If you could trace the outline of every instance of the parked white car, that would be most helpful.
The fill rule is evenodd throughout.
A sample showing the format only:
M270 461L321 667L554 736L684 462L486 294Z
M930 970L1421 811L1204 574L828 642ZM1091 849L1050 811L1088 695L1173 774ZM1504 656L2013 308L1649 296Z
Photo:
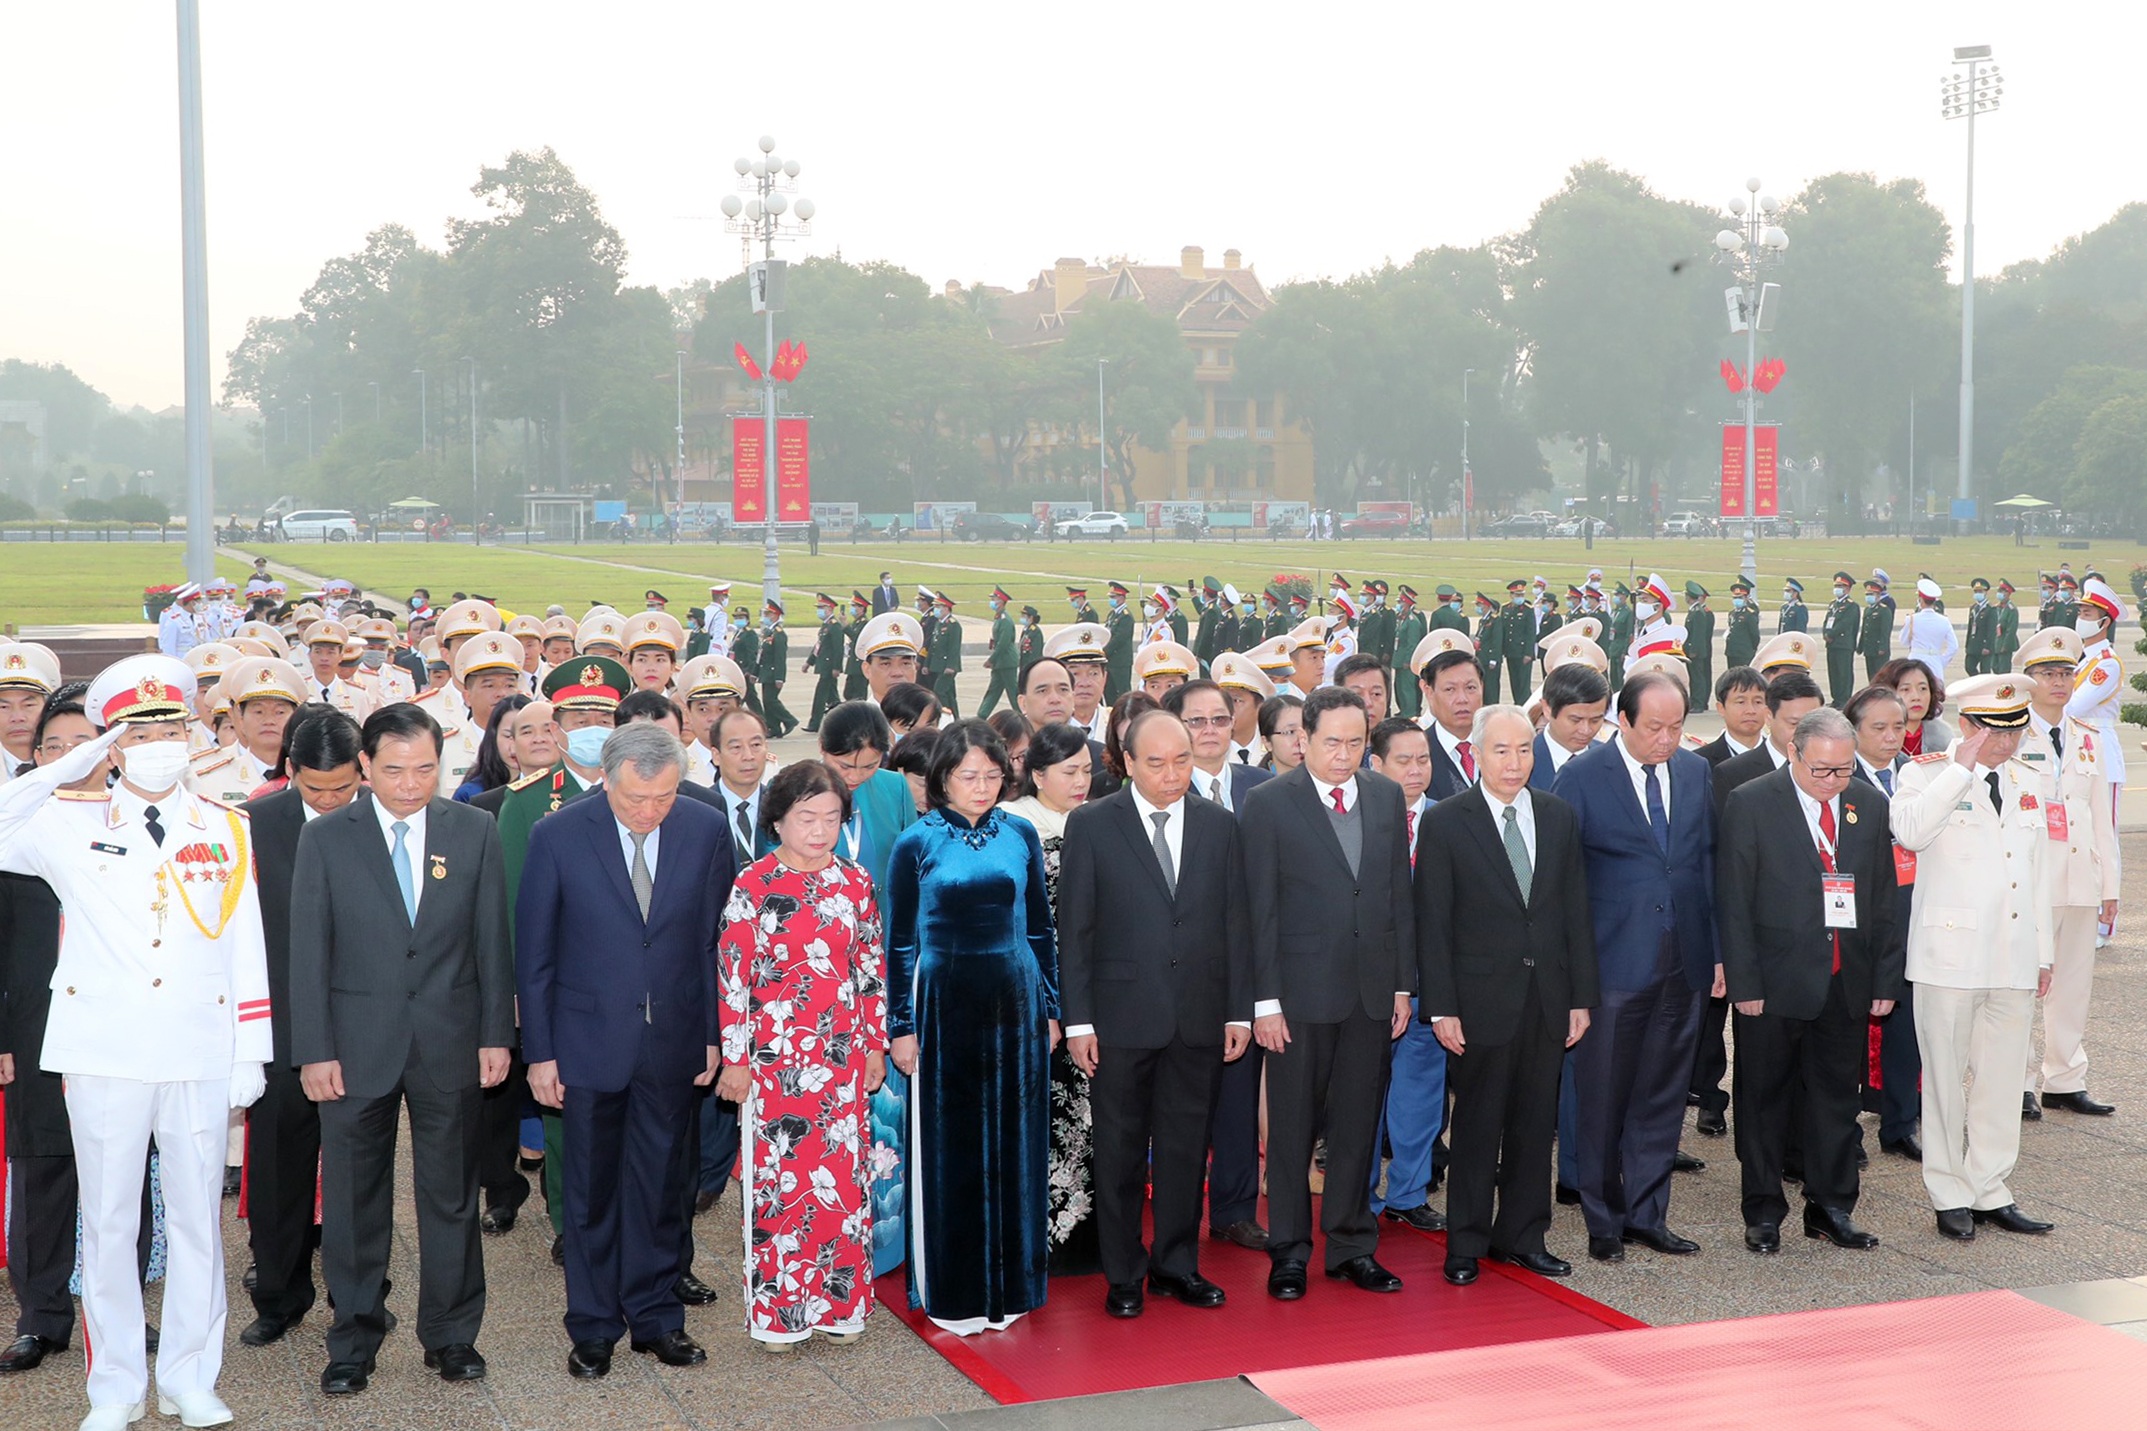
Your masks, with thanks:
M303 509L284 515L280 524L285 539L292 541L326 541L337 542L355 540L358 535L358 526L352 513L347 510Z
M1060 522L1057 528L1058 535L1068 539L1080 536L1101 536L1116 540L1129 532L1126 520L1120 513L1109 511L1093 511L1083 516Z

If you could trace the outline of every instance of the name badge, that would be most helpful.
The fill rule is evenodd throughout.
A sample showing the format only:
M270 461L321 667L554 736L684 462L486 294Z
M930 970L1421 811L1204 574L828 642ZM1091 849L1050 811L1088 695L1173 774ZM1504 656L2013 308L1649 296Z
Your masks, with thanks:
M2044 806L2049 837L2054 841L2064 843L2069 839L2069 817L2065 805L2060 801L2053 800Z
M1906 887L1915 885L1917 865L1917 852L1899 844L1894 846L1894 863L1898 886Z
M126 848L102 842L92 842L90 848L95 852L123 856L127 853Z
M2024 761L2032 763L2041 763L2045 758L2045 752L2037 751L2018 751L2018 758Z
M1822 891L1824 926L1829 929L1853 929L1857 927L1855 900L1855 878L1852 873L1822 874Z

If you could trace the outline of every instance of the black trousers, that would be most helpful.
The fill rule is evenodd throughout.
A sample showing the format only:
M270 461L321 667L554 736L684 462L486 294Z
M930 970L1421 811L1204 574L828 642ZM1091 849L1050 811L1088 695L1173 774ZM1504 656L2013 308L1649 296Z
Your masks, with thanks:
M1669 1184L1691 1078L1698 1025L1708 994L1688 984L1673 933L1663 933L1653 980L1641 990L1604 990L1588 1032L1572 1052L1576 1102L1576 1158L1582 1209L1590 1237L1618 1236L1628 1228L1651 1229L1664 1227L1670 1193Z
M571 1341L616 1340L629 1330L636 1341L651 1341L684 1327L683 1305L677 1297L683 1190L692 1186L686 1175L689 1126L698 1107L690 1079L656 1077L643 1062L624 1089L604 1093L568 1083L564 1100L566 1236L566 1329Z
M528 1097L527 1068L518 1045L510 1049L510 1068L502 1083L481 1093L480 1185L485 1208L518 1211L531 1194L528 1180L519 1167L521 1124Z
M319 1105L323 1148L322 1269L337 1316L327 1335L328 1361L371 1365L386 1331L385 1285L393 1232L394 1168L401 1110L408 1106L420 1261L417 1337L425 1349L476 1342L487 1303L479 1222L478 1170L482 1120L482 1090L475 1084L448 1093L435 1088L414 1053L399 1087L375 1098L346 1097Z
M1259 1118L1264 1050L1254 1043L1237 1062L1222 1065L1219 1088L1208 1126L1208 1222L1212 1229L1257 1219L1260 1184Z
M1500 1045L1486 1045L1470 1038L1463 1055L1448 1055L1447 1080L1452 1096L1447 1201L1448 1251L1456 1256L1481 1257L1494 1248L1504 1253L1542 1252L1552 1216L1552 1148L1564 1051L1564 1038L1553 1034L1531 982L1515 1037Z
M75 1158L71 1155L11 1157L11 1183L8 1200L8 1278L19 1309L15 1336L36 1335L65 1347L70 1343L75 1321L74 1299L68 1288L75 1262L79 1191ZM145 1164L137 1262L146 1279L154 1230L150 1188Z
M1358 1011L1337 1023L1294 1022L1290 1042L1282 1053L1268 1055L1270 1256L1275 1260L1308 1260L1312 1249L1310 1166L1316 1135L1324 1133L1328 1153L1319 1227L1326 1237L1326 1266L1330 1269L1377 1250L1377 1225L1369 1206L1372 1159L1392 1051L1388 1022Z
M304 1314L316 1301L311 1258L321 1239L314 1213L321 1147L320 1107L305 1096L297 1069L271 1061L266 1067L266 1091L247 1111L247 1202L249 1245L257 1273L251 1301L262 1316L291 1317Z
M1712 1112L1725 1112L1730 1106L1730 1093L1721 1085L1730 1068L1725 1036L1730 1007L1728 999L1710 997L1702 1013L1696 1049L1691 1092L1700 1107Z
M1115 1285L1139 1283L1151 1269L1175 1278L1197 1273L1204 1162L1204 1139L1225 1069L1220 1046L1193 1047L1180 1038L1161 1049L1134 1049L1099 1043L1099 1063L1091 1085L1093 1169L1099 1251L1106 1280ZM1142 1213L1150 1177L1153 1181L1153 1254L1142 1245Z
M1887 1143L1917 1134L1920 1122L1922 1064L1915 1024L1913 986L1904 981L1901 995L1893 1011L1882 1022L1880 1060L1881 1076L1879 1137Z
M1867 1017L1848 1007L1838 974L1830 982L1826 1001L1816 1019L1800 1020L1770 1014L1736 1015L1736 1148L1742 1170L1743 1213L1747 1225L1782 1221L1790 1208L1782 1187L1783 1156L1793 1120L1800 1124L1805 1201L1848 1212L1854 1209L1860 1188L1856 1160L1860 1091L1867 1048ZM1801 1093L1801 1109L1792 1107L1791 1089Z

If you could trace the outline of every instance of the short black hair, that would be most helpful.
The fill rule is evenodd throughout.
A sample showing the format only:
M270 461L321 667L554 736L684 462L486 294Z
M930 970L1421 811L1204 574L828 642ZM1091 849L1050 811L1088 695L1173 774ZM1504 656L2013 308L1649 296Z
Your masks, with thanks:
M877 749L884 758L890 753L894 740L890 726L879 707L864 699L840 703L825 715L818 734L820 749L825 756L848 756L866 748Z
M994 713L987 721L1008 745L1010 749L1015 742L1031 740L1035 729L1031 722L1016 709L1011 706Z
M1543 703L1551 715L1555 715L1571 705L1582 704L1607 703L1610 693L1607 677L1586 663L1577 662L1560 667L1545 678L1542 688Z
M1229 708L1228 696L1215 681L1204 678L1194 678L1166 691L1159 699L1162 708L1174 716L1183 717L1183 705L1196 693L1205 691L1214 693L1223 698L1226 714Z
M765 737L767 730L767 722L761 714L748 707L742 705L723 712L716 720L710 731L711 748L719 748L722 742L724 726L733 719L739 717L750 719L759 724Z
M1281 716L1289 709L1303 706L1303 697L1293 691L1279 693L1263 700L1259 711L1258 724L1259 732L1263 740L1271 740L1279 724Z
M1345 658L1336 667L1333 679L1335 685L1344 685L1348 678L1370 672L1379 674L1391 690L1392 680L1387 664L1379 657L1368 652L1359 651Z
M1713 692L1714 700L1718 705L1724 703L1731 694L1743 690L1758 690L1764 692L1768 687L1768 681L1758 668L1748 665L1739 665L1726 670L1715 682Z
M943 809L948 803L946 781L970 753L980 751L991 757L1002 778L1002 792L1012 781L1011 761L999 736L986 721L972 717L956 721L940 730L925 775L927 805L933 809Z
M429 712L411 702L398 702L376 709L364 722L361 733L361 747L367 759L375 758L382 743L391 739L414 740L426 734L431 738L437 756L444 749L444 735L440 725Z
M662 691L639 689L629 693L619 703L615 712L615 725L622 726L638 721L660 722L675 719L683 726L683 715L678 704Z
M1906 703L1897 691L1885 686L1867 685L1854 693L1845 705L1843 713L1855 727L1860 729L1874 704L1891 703L1906 716Z
M59 717L73 715L87 717L85 704L79 693L72 698L63 698L57 693L46 702L35 728L31 745L33 756L42 743L50 724Z
M1407 717L1391 716L1379 722L1370 735L1369 745L1372 756L1382 761L1387 758L1389 749L1394 740L1413 734L1424 737L1428 742L1430 738L1428 730Z
M1663 671L1647 670L1627 677L1617 695L1616 711L1619 718L1628 723L1637 721L1642 700L1646 694L1657 689L1668 688L1675 692L1682 704L1686 698L1686 692L1677 680Z
M1475 670L1480 682L1485 679L1483 668L1475 653L1459 650L1441 651L1428 661L1421 672L1420 679L1427 685L1434 684L1441 674L1465 663Z
M1321 686L1307 697L1302 718L1304 730L1308 738L1315 732L1322 717L1332 710L1346 708L1355 710L1369 722L1369 713L1366 704L1357 693L1338 686Z
M1767 704L1770 715L1777 713L1788 702L1806 699L1824 701L1824 696L1816 682L1807 671L1792 669L1775 676L1767 685Z
M760 802L760 829L771 839L776 838L776 825L798 803L822 794L834 794L840 802L842 822L847 823L851 815L851 796L847 785L833 768L819 760L799 760L783 767L763 789Z
M1066 674L1070 684L1072 676L1071 667L1058 658L1047 656L1040 656L1028 662L1020 670L1016 689L1017 695L1023 695L1028 692L1031 676L1040 667L1047 664L1058 666Z
M321 772L337 770L358 763L362 739L359 726L346 712L322 705L319 712L303 721L293 720L284 762L287 772L302 769Z
M1054 722L1037 729L1031 737L1025 761L1021 793L1034 796L1037 792L1036 773L1061 763L1087 750L1091 742L1085 728L1065 722Z
M901 682L890 687L880 701L882 712L891 725L898 723L915 727L934 723L926 718L941 707L937 696L928 688L916 682Z
M902 775L928 776L933 755L940 741L941 731L935 727L920 727L907 733L896 742L886 761L886 767Z

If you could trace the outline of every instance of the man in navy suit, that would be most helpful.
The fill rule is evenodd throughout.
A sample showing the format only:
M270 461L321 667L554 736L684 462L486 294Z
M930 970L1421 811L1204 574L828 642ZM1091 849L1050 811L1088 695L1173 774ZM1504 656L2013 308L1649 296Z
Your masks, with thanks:
M688 1119L695 1108L694 1088L711 1083L719 1063L715 946L737 864L722 817L707 805L677 799L686 756L677 738L657 724L637 723L618 728L605 743L603 796L570 803L534 827L516 904L518 982L523 1044L532 1094L564 1114L565 1248L571 1376L588 1379L608 1374L615 1340L630 1330L633 1348L674 1366L700 1363L706 1356L686 1333L677 1289Z
M1445 1217L1430 1207L1427 1198L1434 1185L1435 1149L1446 1122L1447 1056L1428 1021L1417 1017L1418 1001L1412 1000L1412 1021L1394 1045L1389 1084L1382 1108L1380 1133L1373 1160L1372 1212L1425 1231L1445 1231ZM1405 806L1405 829L1414 871L1419 834L1433 802L1427 794L1432 774L1429 734L1411 720L1395 716L1376 725L1369 741L1371 769L1401 785ZM1378 1147L1390 1149L1381 1193Z
M1541 693L1547 719L1534 738L1530 788L1549 792L1559 772L1571 759L1595 746L1608 709L1610 690L1607 678L1588 664L1563 665L1546 677Z
M1645 671L1626 681L1618 699L1619 738L1571 760L1556 782L1555 794L1574 808L1579 821L1600 975L1601 1004L1590 1030L1574 1051L1574 1079L1578 1095L1577 1176L1592 1259L1620 1262L1627 1241L1673 1256L1697 1251L1697 1245L1667 1228L1669 1188L1702 1009L1710 993L1721 993L1713 910L1715 814L1709 765L1681 747L1686 701L1676 680Z
M1484 702L1484 673L1475 655L1457 646L1430 657L1419 677L1425 712L1421 722L1430 737L1431 777L1428 795L1434 804L1470 788L1477 782L1476 767L1470 737L1476 711ZM1434 634L1451 638L1457 633L1443 632Z

